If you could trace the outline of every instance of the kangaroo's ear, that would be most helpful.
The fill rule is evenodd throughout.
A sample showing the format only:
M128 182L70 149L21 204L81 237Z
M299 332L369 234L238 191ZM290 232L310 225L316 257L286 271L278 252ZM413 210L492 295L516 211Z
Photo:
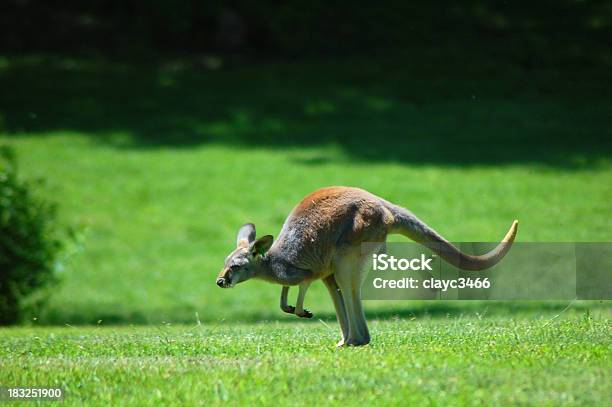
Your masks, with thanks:
M273 241L273 235L265 235L252 243L250 248L251 252L255 255L262 255L266 253L272 245Z
M254 240L255 242L256 232L255 225L251 223L247 223L242 226L239 230L237 236L237 247L248 247Z

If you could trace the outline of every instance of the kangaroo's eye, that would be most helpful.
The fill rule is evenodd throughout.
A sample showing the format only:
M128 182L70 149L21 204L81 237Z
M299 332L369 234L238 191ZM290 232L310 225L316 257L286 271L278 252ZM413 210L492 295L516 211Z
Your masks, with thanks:
M235 271L239 269L241 267L237 265L232 265L231 267L230 265L230 270L233 271Z

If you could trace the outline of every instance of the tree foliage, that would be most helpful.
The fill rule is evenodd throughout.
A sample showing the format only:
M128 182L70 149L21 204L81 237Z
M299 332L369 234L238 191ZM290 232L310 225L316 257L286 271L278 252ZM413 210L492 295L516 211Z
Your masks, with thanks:
M55 282L54 267L61 245L55 226L56 212L54 205L40 198L33 193L36 182L19 180L16 159L12 149L0 146L0 325L18 322L27 308L40 301L42 297L38 296L43 288Z

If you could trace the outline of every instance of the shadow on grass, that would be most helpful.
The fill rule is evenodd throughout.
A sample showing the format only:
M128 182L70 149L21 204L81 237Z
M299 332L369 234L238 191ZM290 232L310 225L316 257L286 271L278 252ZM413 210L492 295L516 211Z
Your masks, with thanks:
M301 165L322 166L331 160L378 161L456 166L534 163L569 169L592 167L612 155L612 107L609 90L600 84L611 81L610 70L576 71L525 68L507 61L494 61L492 57L471 60L469 54L450 65L443 54L424 60L357 60L292 64L238 64L216 71L207 70L187 61L140 66L61 58L26 58L11 60L0 66L0 129L13 138L24 134L49 137L74 132L87 135L104 144L127 149L185 148L214 144L246 149L260 147L279 149L335 146L341 154L300 160Z
M417 319L428 318L457 318L463 316L475 316L482 318L497 316L509 317L523 315L549 315L563 312L568 309L582 311L598 309L610 309L610 303L599 301L582 301L573 303L552 301L548 302L534 301L465 301L461 302L451 301L440 301L435 303L419 302L404 305L400 309L397 305L387 308L371 309L365 304L367 320ZM196 310L178 309L172 309L146 314L140 312L120 313L99 313L79 311L73 314L68 314L64 312L56 314L48 314L40 320L40 325L99 325L153 325L163 323L181 324L212 323L232 324L277 322L292 323L302 322L335 321L336 317L334 313L316 313L312 319L305 319L282 313L280 310L272 309L268 312L240 312L240 315L219 319L201 314L196 318ZM159 317L164 315L168 317Z

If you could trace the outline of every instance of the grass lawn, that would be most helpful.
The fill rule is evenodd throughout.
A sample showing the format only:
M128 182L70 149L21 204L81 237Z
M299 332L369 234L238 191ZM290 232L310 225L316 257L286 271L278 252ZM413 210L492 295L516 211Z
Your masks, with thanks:
M375 321L371 324L374 342L364 348L334 349L338 334L335 327L316 321L305 323L206 324L189 326L58 328L25 328L0 330L0 381L4 386L33 384L63 387L67 405L98 404L179 405L185 403L204 405L227 403L240 404L311 405L325 403L340 405L386 404L391 405L503 405L514 404L548 406L571 405L606 405L612 396L610 361L611 351L609 314L588 314L569 311L556 318L552 315L519 315L512 318L424 318Z
M0 385L60 385L66 389L68 403L80 404L82 400L142 403L220 401L312 404L325 400L348 406L382 400L391 404L444 405L468 404L603 405L610 399L610 304L576 304L556 318L566 304L526 303L367 302L366 311L372 319L373 343L362 349L333 349L338 336L332 305L322 284L312 285L305 302L316 318L306 324L278 310L279 287L251 281L227 291L216 287L215 278L241 224L254 221L260 234L277 234L288 212L308 192L326 185L357 185L410 209L452 241L498 241L515 218L520 220L518 241L612 241L612 106L608 88L610 73L585 66L571 75L550 69L524 71L512 65L470 65L463 72L445 71L443 63L424 66L373 60L318 63L235 64L215 72L180 62L144 67L69 59L0 59L0 141L17 149L22 176L47 178L39 193L58 202L61 225L74 227L76 236L58 265L62 284L54 289L47 307L33 315L32 326L0 330Z
M233 66L217 72L177 63L143 67L78 60L6 59L0 66L0 140L16 147L24 177L45 177L48 185L40 192L59 202L61 222L75 228L78 238L60 264L63 283L55 292L47 309L37 315L39 323L103 323L193 322L197 311L202 321L234 320L251 321L280 316L276 306L279 288L256 282L221 293L213 281L234 242L238 227L249 220L257 225L259 233L277 235L288 212L308 192L326 185L357 185L410 209L453 241L499 241L514 218L521 220L518 241L612 241L612 160L612 104L599 83L607 73L593 72L572 79L552 70L524 72L510 67L498 72L476 64L467 72L447 72L437 65L427 69L407 63L401 66L386 61L369 61ZM324 288L316 283L306 299L320 313L333 311Z

